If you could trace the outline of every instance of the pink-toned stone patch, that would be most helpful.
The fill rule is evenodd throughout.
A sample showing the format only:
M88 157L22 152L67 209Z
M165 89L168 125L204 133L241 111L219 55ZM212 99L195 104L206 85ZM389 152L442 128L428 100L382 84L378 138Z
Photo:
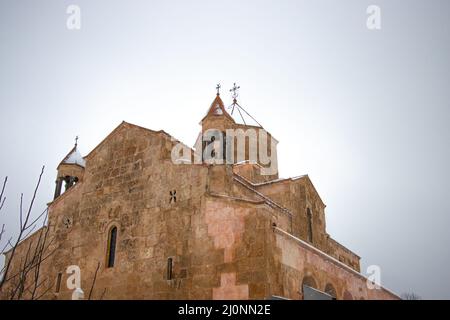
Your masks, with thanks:
M232 262L235 246L239 241L244 231L245 223L244 218L248 213L248 209L228 207L224 204L220 202L211 202L207 204L206 213L206 222L208 226L208 235L214 238L214 244L216 248L224 249L224 262Z
M248 285L236 285L236 273L221 273L221 284L219 288L213 288L213 300L241 300L248 299L249 295L248 289Z

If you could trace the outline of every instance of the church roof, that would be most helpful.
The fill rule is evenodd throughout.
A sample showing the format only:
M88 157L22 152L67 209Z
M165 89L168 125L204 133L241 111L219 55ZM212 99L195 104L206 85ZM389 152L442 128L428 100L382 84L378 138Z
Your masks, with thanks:
M202 123L204 119L210 116L224 116L228 118L232 121L234 122L234 120L226 110L223 102L219 94L217 94L210 107L208 110L207 114L205 116L201 121Z
M116 134L123 128L131 128L133 127L143 131L161 135L165 137L174 143L181 143L187 148L192 149L168 133L163 130L159 130L157 131L153 130L140 126L124 121L123 121L111 132L92 150L83 158L85 159L89 159L95 152L97 150Z
M225 109L224 104L219 94L218 94L212 103L208 112L208 114L221 115L227 113Z
M81 154L80 153L77 148L77 145L75 145L72 149L65 157L61 162L60 164L74 164L78 165L82 167L85 167L85 161Z

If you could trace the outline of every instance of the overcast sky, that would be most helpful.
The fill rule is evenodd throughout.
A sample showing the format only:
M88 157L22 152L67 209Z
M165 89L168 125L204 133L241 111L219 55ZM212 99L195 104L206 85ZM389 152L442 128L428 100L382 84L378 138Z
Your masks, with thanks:
M449 248L450 202L450 125L450 34L450 1L377 0L217 1L100 1L0 0L0 177L8 175L7 204L0 216L0 223L6 222L13 235L21 191L29 199L42 165L47 165L36 209L42 209L52 198L57 165L71 148L78 134L81 153L86 154L123 120L156 130L162 129L192 146L200 128L198 124L214 98L216 82L222 82L224 103L232 103L227 91L235 81L241 86L240 104L279 140L279 166L282 177L309 174L326 205L328 233L362 257L362 272L372 263L381 266L381 283L399 294L411 290L425 298L450 298ZM76 4L81 8L81 30L67 29L67 5ZM381 30L368 30L366 8L372 4L381 7Z

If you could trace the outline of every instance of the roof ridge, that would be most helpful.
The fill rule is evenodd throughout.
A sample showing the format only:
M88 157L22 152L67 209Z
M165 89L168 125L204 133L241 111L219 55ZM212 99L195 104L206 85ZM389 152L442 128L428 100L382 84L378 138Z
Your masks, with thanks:
M274 201L270 198L261 193L247 185L246 183L250 182L249 181L243 177L235 173L232 174L234 175L233 179L240 183L242 185L256 194L260 197L264 199L265 201L269 206L278 208L278 209L287 214L291 217L293 216L292 212L288 209L282 206Z
M85 162L84 158L79 151L77 147L77 145L75 145L63 159L59 164L58 167L63 164L76 165L80 166L84 168L85 166Z
M123 121L115 128L96 146L83 158L85 159L91 156L95 150L99 148L102 144L112 136L118 132L121 127L126 126L131 126L156 134L162 134L171 139L172 141L180 143L189 148L192 150L192 148L187 145L176 138L165 131L161 129L159 130L155 130L151 129L125 121Z
M235 121L231 115L227 112L224 104L221 98L220 99L220 94L217 94L215 98L211 104L206 114L202 119L200 123L204 121L204 119L208 117L209 116L224 116L235 123Z
M69 157L77 148L77 146L74 146L66 155L63 159L64 160L61 160L60 164L62 163L69 158Z

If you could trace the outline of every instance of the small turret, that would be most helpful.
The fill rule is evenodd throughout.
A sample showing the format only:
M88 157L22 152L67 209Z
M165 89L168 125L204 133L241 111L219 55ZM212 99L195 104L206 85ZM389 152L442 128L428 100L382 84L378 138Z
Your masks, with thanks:
M56 184L54 198L55 199L63 193L82 180L84 174L85 162L84 158L81 155L77 148L78 137L76 137L75 144L71 151L68 153L60 163L57 168L58 173L57 174ZM64 191L62 190L63 186L64 182Z

